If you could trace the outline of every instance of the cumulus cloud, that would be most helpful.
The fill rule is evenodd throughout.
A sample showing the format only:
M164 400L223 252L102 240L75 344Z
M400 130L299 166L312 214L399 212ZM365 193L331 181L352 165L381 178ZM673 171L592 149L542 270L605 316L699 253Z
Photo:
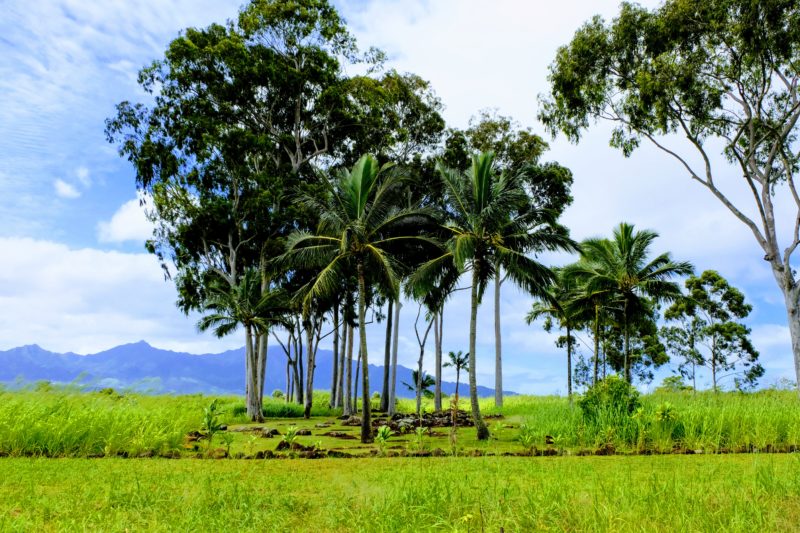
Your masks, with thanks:
M56 193L59 197L69 199L75 199L81 196L80 190L79 192L76 187L68 183L61 179L56 179L53 184Z
M140 242L144 241L152 236L153 225L146 217L145 212L138 199L133 199L123 204L114 214L109 221L100 221L97 226L98 240L102 243L121 243L127 241L136 241Z
M195 331L196 316L186 317L175 308L176 293L173 284L165 280L156 259L145 253L125 253L87 248L75 249L56 242L23 238L0 238L0 246L4 251L4 260L0 262L0 307L4 312L0 327L0 350L35 343L56 352L94 353L120 344L144 339L159 347L196 353L220 352L244 344L237 334L219 341L210 335L200 335Z

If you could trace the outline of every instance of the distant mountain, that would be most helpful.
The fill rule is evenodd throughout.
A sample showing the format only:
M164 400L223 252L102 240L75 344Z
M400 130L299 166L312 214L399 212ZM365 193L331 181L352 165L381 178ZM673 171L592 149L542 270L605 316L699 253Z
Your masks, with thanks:
M213 354L196 355L159 349L142 341L115 347L95 354L56 353L45 350L37 345L29 345L0 352L0 382L10 383L46 380L56 383L76 382L98 388L109 387L120 389L133 389L146 392L179 394L194 393L221 394L242 394L244 390L244 348ZM274 389L286 390L286 358L280 346L269 346L265 392L269 395ZM315 372L315 389L329 389L332 375L332 351L320 349L317 355L317 366ZM411 383L411 369L398 365L397 376L397 396L410 398L414 395L402 383ZM370 389L379 391L382 386L383 366L369 365ZM443 393L452 394L455 390L455 382L442 382ZM479 396L494 395L494 389L478 386ZM460 382L459 395L468 396L468 385Z

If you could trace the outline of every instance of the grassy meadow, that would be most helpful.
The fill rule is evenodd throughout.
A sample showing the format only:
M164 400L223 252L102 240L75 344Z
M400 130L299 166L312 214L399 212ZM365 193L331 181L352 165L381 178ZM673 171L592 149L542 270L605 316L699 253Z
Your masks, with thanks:
M346 460L214 461L152 459L58 459L8 458L1 460L3 475L0 479L0 531L191 531L502 531L665 531L800 531L800 458L797 454L729 455L626 457L521 457L367 458Z
M642 396L640 410L623 418L601 415L589 421L577 405L559 397L508 396L501 417L490 398L481 403L493 436L489 441L477 442L472 427L459 428L454 441L448 428L436 427L429 432L394 432L384 445L359 443L359 426L348 426L327 406L328 395L318 393L311 420L302 420L300 407L270 398L264 404L265 424L248 424L241 397L157 396L41 386L0 395L0 531L148 530L257 531L685 531L800 531L800 453L795 453L800 439L800 404L794 391L766 390L754 393L659 393ZM226 427L209 439L191 440L204 428L208 406L216 400L215 422ZM316 452L277 451L287 435L302 429L294 442ZM400 411L411 412L414 402L401 399Z
M356 439L358 427L342 425L338 411L328 409L328 394L316 393L312 419L303 421L301 406L270 398L264 402L266 423L254 428L248 425L241 397L177 396L153 396L112 392L84 392L71 388L38 387L27 390L0 392L0 455L57 457L144 456L203 455L204 451L224 449L230 456L252 456L259 451L274 450L288 428L294 427L312 433L296 437L299 444L358 455L378 452L377 444L363 445ZM449 454L493 454L546 451L563 455L604 453L629 454L769 452L793 452L800 446L800 404L794 391L765 390L749 394L701 392L657 393L641 396L641 408L632 416L599 416L589 421L578 406L560 397L508 396L500 418L492 399L482 399L482 409L493 435L488 442L476 442L472 428L459 428L454 443L448 428L436 428L421 436L412 431L392 434L386 445L387 455L410 451L439 449ZM214 399L218 404L216 419L229 430L217 433L210 444L207 439L188 445L186 435L203 429L204 411ZM400 400L399 411L412 412L415 406L411 400ZM273 438L261 438L261 429L276 429L280 434ZM339 433L342 438L323 435L330 432ZM432 405L427 401L424 408L431 411Z

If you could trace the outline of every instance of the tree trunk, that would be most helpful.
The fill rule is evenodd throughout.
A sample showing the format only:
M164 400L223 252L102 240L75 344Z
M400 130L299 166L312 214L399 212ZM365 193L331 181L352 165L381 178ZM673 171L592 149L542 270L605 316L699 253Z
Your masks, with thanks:
M629 352L629 328L627 310L627 300L624 306L623 314L624 330L624 376L626 380L629 384L632 382L631 377L630 367Z
M352 372L353 350L353 326L348 326L347 359L345 365L344 394L343 397L343 415L352 415Z
M792 348L794 359L798 393L800 393L800 290L797 285L794 288L786 291L786 305Z
M258 395L257 401L259 404L263 404L263 398L266 376L265 376L267 361L267 357L269 333L265 332L257 336L258 356L257 397Z
M437 413L442 411L442 391L441 387L442 375L442 329L441 325L443 320L442 309L435 316L434 328L435 338L434 336L435 346L435 375L434 398L434 409Z
M567 378L568 396L570 404L572 403L572 354L571 333L571 329L568 322L566 327L567 337Z
M359 297L359 320L360 352L363 371L362 385L362 410L361 443L368 443L372 442L371 410L369 392L368 358L367 347L367 340L365 327L366 323L366 295L364 265L360 260L357 265L358 269Z
M255 359L255 354L256 348L252 329L249 325L245 326L246 344L245 349L246 353L247 365L249 371L248 380L248 386L250 393L247 399L246 411L249 419L254 422L263 422L263 414L261 405L257 401L257 381L258 371Z
M339 367L337 391L335 407L339 408L343 408L344 386L345 367L348 336L348 327L346 322L344 319L344 311L342 314L342 329L340 347L338 356L339 358Z
M303 400L302 395L302 382L300 379L300 373L298 367L298 360L299 354L295 354L295 358L292 363L292 384L293 392L295 396L295 400L298 404L302 405Z
M598 382L600 349L600 338L599 315L599 305L595 304L595 314L594 337L594 370L593 385Z
M393 316L393 301L390 297L388 301L387 318L385 340L385 351L383 375L383 384L380 401L380 411L384 412L388 411L389 395L389 383L391 359L391 343Z
M306 325L306 338L307 346L306 350L308 358L306 384L306 390L304 408L304 418L309 420L313 401L313 393L314 373L316 365L315 359L316 355L316 351L314 345L314 329L310 321Z
M482 418L480 412L477 390L476 371L476 335L477 323L478 299L479 265L476 263L473 264L473 275L471 291L471 310L469 340L469 384L472 416L476 430L478 440L487 440L489 437L489 431Z
M333 315L333 364L331 388L329 403L329 408L334 408L336 405L336 401L338 378L338 373L339 369L338 365L339 355L339 314L338 303L334 304Z
M291 365L290 360L287 355L286 370L286 390L285 399L286 403L290 402L291 395L292 391L291 386L291 380L290 367Z
M299 348L297 351L297 356L295 360L295 363L298 368L298 371L296 375L297 379L296 387L297 395L297 403L300 405L304 405L304 366L303 364L304 348L301 335L298 331L298 336L297 343Z
M359 346L359 351L356 360L356 364L355 375L352 390L353 391L352 406L351 408L353 413L358 413L358 387L361 368L361 351Z
M399 317L402 304L399 298L395 306L395 314L393 327L392 355L390 380L388 413L391 415L395 414L396 404L396 392L398 345L399 323Z
M495 274L494 309L495 348L495 406L501 409L503 405L502 376L502 354L501 333L500 310L500 303L501 281L500 270L498 267Z

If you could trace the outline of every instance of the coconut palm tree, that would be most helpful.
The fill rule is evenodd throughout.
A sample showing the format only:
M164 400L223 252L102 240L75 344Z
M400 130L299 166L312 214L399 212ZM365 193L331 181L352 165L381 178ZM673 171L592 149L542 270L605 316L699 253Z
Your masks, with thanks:
M653 259L649 259L650 247L659 234L649 230L636 231L634 225L622 222L614 231L612 239L597 238L585 240L581 245L581 260L568 269L591 293L607 293L614 306L619 307L624 338L624 354L623 365L625 380L631 382L630 339L630 326L638 314L649 308L649 300L656 303L673 301L681 296L680 286L670 278L691 274L694 269L689 262L674 262L669 253L662 253Z
M531 309L526 317L526 322L530 324L540 318L545 318L545 330L550 332L554 321L558 328L566 330L567 370L567 386L568 398L572 401L572 331L581 324L578 312L572 305L575 290L573 277L565 274L564 269L559 269L554 282L543 294L536 297Z
M456 400L458 397L458 393L460 381L460 375L461 371L467 371L469 362L469 354L465 354L460 350L457 352L450 351L448 354L448 362L444 363L443 367L451 367L455 369L456 373L456 385L455 392Z
M412 385L403 381L403 384L409 391L414 392L417 399L417 413L419 416L421 402L418 400L422 397L429 398L433 398L434 393L428 389L435 385L435 381L433 377L423 371L420 376L419 370L412 370Z
M374 156L364 154L350 170L341 172L333 184L323 180L328 188L328 199L305 195L300 198L306 207L321 214L316 234L297 232L291 235L287 242L287 250L280 260L289 267L311 269L316 273L300 294L305 306L309 305L314 299L334 293L349 274L357 278L359 349L364 376L362 382L362 414L361 441L366 443L371 441L370 399L366 329L367 292L371 285L381 286L384 292L394 298L399 297L396 253L402 248L417 247L424 249L437 247L436 241L424 234L426 228L436 223L428 211L416 207L398 208L393 194L402 181L399 174L387 171L391 165L380 166Z
M197 324L199 331L213 330L216 336L221 338L233 332L241 325L245 331L246 383L246 407L248 417L253 421L263 422L262 403L263 384L259 383L259 375L256 357L256 340L259 335L267 335L270 327L274 325L286 325L286 316L289 311L287 297L283 290L268 290L262 293L262 283L261 274L255 269L248 269L241 277L238 284L232 287L222 283L212 286L203 307L205 314Z
M496 268L502 268L510 279L531 293L538 293L551 283L554 275L550 269L526 255L534 251L568 249L574 248L574 243L561 232L555 232L549 224L541 225L542 221L555 222L544 211L536 209L523 209L529 200L519 176L515 174L497 173L493 168L494 155L491 151L473 156L471 168L465 172L454 170L439 162L436 167L443 183L448 211L444 228L448 235L445 251L440 256L424 263L411 276L411 283L418 291L436 287L443 270L442 265L453 262L460 272L471 271L471 304L469 362L469 378L472 415L479 440L489 439L489 431L481 416L478 403L476 373L476 344L477 310L489 281L495 278ZM518 214L510 221L510 213Z

